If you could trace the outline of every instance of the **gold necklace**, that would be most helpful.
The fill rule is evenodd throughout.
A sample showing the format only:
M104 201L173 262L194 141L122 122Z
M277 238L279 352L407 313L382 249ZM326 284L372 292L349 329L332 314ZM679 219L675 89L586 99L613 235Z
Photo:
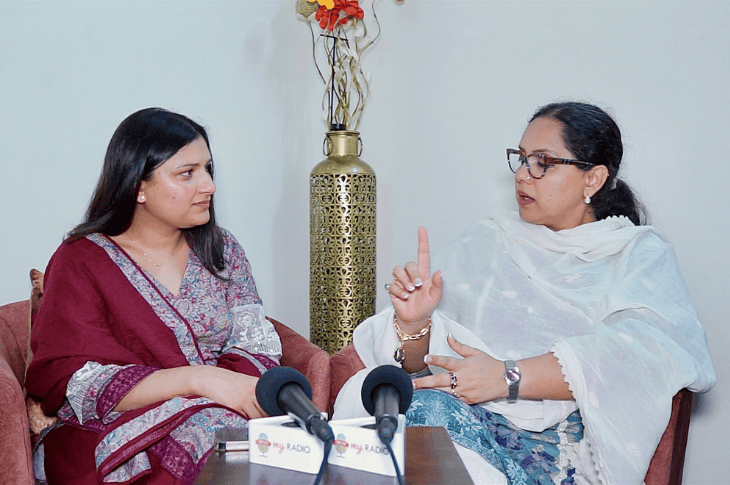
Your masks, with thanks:
M138 249L158 271L164 265L172 259L176 252L176 250L173 250L172 254L163 262L159 264L155 263L141 248L141 245L140 245L133 239L130 240L138 247Z

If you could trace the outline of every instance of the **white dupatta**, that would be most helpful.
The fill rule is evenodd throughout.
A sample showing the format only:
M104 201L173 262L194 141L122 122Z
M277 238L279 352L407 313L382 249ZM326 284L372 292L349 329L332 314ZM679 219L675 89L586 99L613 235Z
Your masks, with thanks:
M445 285L444 294L434 318L429 353L455 356L444 338L449 331L462 342L485 351L497 359L522 359L551 351L557 356L576 403L548 401L522 401L512 406L500 401L484 404L487 409L498 412L525 429L540 430L559 422L578 405L585 427L584 438L571 457L585 478L621 485L642 483L654 451L668 423L673 395L684 387L697 392L709 391L716 379L708 351L705 334L680 274L671 246L652 226L635 226L625 217L615 217L557 232L544 227L523 222L515 212L474 224L442 253L432 259L432 270L442 269ZM354 334L355 349L368 367L394 362L392 354L397 342L392 325L392 308L359 325Z

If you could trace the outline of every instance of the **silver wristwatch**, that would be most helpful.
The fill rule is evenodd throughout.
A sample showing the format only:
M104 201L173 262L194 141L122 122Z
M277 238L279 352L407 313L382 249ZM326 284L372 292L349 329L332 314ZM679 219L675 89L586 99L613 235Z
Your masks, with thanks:
M521 379L521 373L515 361L511 360L504 361L505 366L504 379L508 386L508 395L507 402L512 403L516 402L518 396L519 386Z

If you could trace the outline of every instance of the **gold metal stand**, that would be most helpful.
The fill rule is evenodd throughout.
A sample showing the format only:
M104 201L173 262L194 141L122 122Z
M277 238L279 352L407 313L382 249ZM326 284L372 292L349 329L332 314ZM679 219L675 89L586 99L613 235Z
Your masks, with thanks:
M332 354L352 342L352 334L357 325L375 313L376 219L376 180L374 172L370 166L359 158L363 146L358 131L329 131L324 142L324 150L327 157L312 170L310 177L310 340Z

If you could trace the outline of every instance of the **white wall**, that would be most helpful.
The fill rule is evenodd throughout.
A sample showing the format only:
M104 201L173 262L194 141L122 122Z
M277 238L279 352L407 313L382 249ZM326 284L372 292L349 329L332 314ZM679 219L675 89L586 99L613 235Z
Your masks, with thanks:
M685 469L685 484L730 483L720 464L730 425L721 403L730 401L727 352L729 303L728 292L730 220L727 211L730 53L730 1L608 2L408 0L403 4L382 0L377 4L384 35L362 60L372 77L372 93L361 128L365 146L363 157L378 175L378 289L388 280L391 267L414 258L417 225L428 226L434 252L443 247L471 222L497 210L515 208L504 148L517 144L529 116L538 106L555 100L584 99L610 109L622 128L626 143L625 178L639 191L657 225L673 241L685 279L703 320L718 373L718 384L712 392L696 397ZM158 105L190 115L209 128L218 176L217 206L222 225L232 230L247 250L268 313L308 335L308 175L320 159L324 125L320 116L322 89L311 61L309 29L294 16L294 1L0 1L0 199L4 205L0 214L0 304L26 298L30 290L27 274L31 267L43 268L66 232L81 219L99 172L106 144L121 119L139 108ZM378 310L386 304L384 290L379 290Z

